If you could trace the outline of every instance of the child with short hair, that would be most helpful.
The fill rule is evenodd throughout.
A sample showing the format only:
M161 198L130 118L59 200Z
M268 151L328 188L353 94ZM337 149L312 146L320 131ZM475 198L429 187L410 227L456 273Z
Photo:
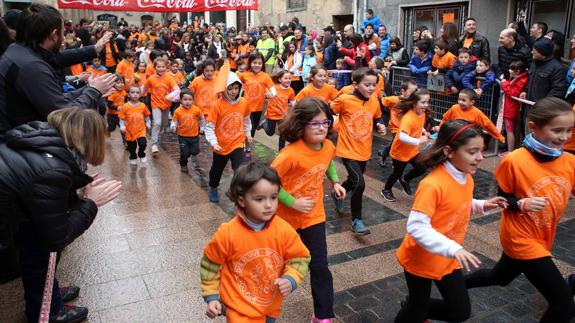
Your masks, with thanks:
M273 323L280 316L282 302L303 280L307 273L310 260L310 254L295 230L284 220L275 214L278 208L278 194L281 184L277 172L273 169L261 163L249 163L238 168L233 177L227 195L236 207L236 216L231 220L221 225L205 248L201 261L201 268L200 272L202 295L207 304L206 315L212 319L225 314L228 322L264 322Z
M94 58L93 58L91 62L92 64L87 67L86 71L91 73L93 77L96 77L101 76L108 73L108 71L106 67L102 65L101 64L101 59L98 57Z
M452 68L448 70L445 77L445 81L446 87L450 89L452 93L458 93L462 86L461 82L464 76L476 69L476 61L475 57L472 57L468 48L463 47L459 49L458 54L457 60L454 64Z
M291 83L291 73L286 70L279 70L272 77L274 84L276 94L273 98L269 99L268 107L265 114L265 122L262 127L268 136L273 136L276 132L277 125L282 122L289 109L294 107L295 101L295 91L290 87ZM279 142L278 146L280 150L285 147L285 139L281 136L279 136Z
M122 54L123 58L118 64L116 68L116 73L120 74L124 79L125 87L126 91L131 85L136 83L134 79L134 74L135 72L134 67L134 63L135 55L134 51L130 49L126 49Z
M146 63L144 62L139 62L137 66L137 68L134 74L134 78L135 84L136 84L140 87L144 86L147 80L146 69Z
M448 50L449 46L446 41L442 40L435 41L434 54L432 61L432 67L427 73L431 75L437 76L439 74L444 74L453 67L456 61L457 61L457 57Z
M312 44L308 44L305 49L303 57L302 66L302 79L304 83L304 87L305 86L309 83L309 79L312 67L318 64L314 47Z
M476 92L479 98L484 92L489 90L496 82L496 75L491 69L490 63L489 59L485 58L481 58L477 60L477 61L475 70L465 75L461 81L464 88L470 89ZM485 80L477 79L480 77L485 78Z
M205 118L207 117L211 109L214 102L218 99L218 95L215 91L214 88L216 81L214 77L216 64L212 59L207 59L202 63L201 70L201 75L194 78L189 87L194 94L194 102L200 109Z
M127 94L125 89L125 85L124 78L119 74L115 72L116 80L114 86L115 92L106 98L107 100L107 106L106 111L108 126L108 137L119 125L119 121L118 114L120 109L125 103Z
M328 77L326 83L330 86L337 89L337 79L334 77Z
M426 86L427 82L427 72L431 69L432 57L432 52L430 51L429 44L426 40L418 40L414 45L414 52L407 67L408 67L420 86Z
M179 88L182 86L184 80L184 76L180 70L180 64L175 60L173 60L170 65L170 69L169 74L176 82Z
M528 83L528 76L525 65L522 61L519 60L511 62L509 69L510 80L501 80L501 89L504 93L503 108L503 119L506 132L508 152L500 153L499 157L503 157L508 153L515 149L515 131L517 130L520 108L521 110L521 103L512 98L514 97L518 97Z
M192 156L192 167L197 170L198 166L196 157L199 153L199 136L200 131L203 132L205 125L205 120L199 108L194 105L193 92L189 89L183 89L180 93L180 106L174 112L171 123L171 128L173 132L177 131L180 150L180 161L181 171L188 174L188 159Z
M453 105L444 115L440 124L440 126L448 120L452 120L461 119L478 125L486 131L493 137L501 142L505 142L505 138L489 118L480 110L474 106L475 102L477 99L477 95L475 91L468 89L464 89L459 93L458 100L458 104Z
M351 74L346 72L343 72L347 67L345 63L345 59L341 58L340 58L336 60L336 69L339 71L335 73L334 77L336 78L337 82L337 90L339 90L344 87L349 85L352 83L351 78Z
M301 90L296 96L296 101L300 101L306 97L317 97L321 99L328 104L337 97L338 91L332 87L325 84L327 77L327 69L320 65L316 65L311 68L310 74L310 83Z
M128 102L123 104L119 112L120 126L120 130L124 134L129 153L130 165L137 165L137 158L140 158L140 162L143 164L147 163L145 151L147 145L146 134L146 129L151 129L150 120L150 112L144 103L140 102L141 91L140 87L134 84L128 90Z

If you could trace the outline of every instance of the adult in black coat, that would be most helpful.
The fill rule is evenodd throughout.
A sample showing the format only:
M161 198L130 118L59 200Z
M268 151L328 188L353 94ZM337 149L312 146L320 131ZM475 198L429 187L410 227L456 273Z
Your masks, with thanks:
M477 23L475 19L470 17L465 20L464 25L464 33L461 37L459 41L459 48L464 47L469 48L471 55L480 58L484 57L485 58L490 59L490 54L489 41L483 36L477 33ZM470 42L469 46L464 46L469 40Z
M536 101L548 96L554 97L563 98L567 90L566 77L566 70L559 61L554 58L553 53L555 44L552 40L542 37L533 44L533 61L528 71L529 79L526 92L521 93L520 98L526 98L531 101Z
M526 66L530 66L532 57L531 50L528 46L522 43L518 39L518 33L513 29L509 28L502 30L499 37L498 58L499 75L504 74L505 79L509 79L509 66L514 61L522 61Z
M5 143L0 144L0 221L18 230L11 230L10 233L19 232L14 236L19 252L22 278L25 294L27 319L31 322L37 322L38 318L48 266L49 252L59 252L83 233L94 221L99 207L118 197L121 187L121 182L95 179L86 174L87 163L97 165L104 161L106 121L94 110L67 108L52 112L48 117L48 122L35 121L21 125L7 132ZM68 322L81 319L87 315L87 309L80 307L64 307L63 303L78 295L80 288L73 286L65 289L66 292L62 295L57 282L54 278L50 322Z

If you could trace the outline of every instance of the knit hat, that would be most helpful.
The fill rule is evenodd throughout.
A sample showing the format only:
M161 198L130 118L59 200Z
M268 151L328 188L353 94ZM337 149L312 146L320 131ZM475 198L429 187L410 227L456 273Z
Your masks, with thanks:
M553 54L554 48L555 43L550 39L545 37L542 37L534 43L533 48L537 50L540 54L546 57L550 57Z
M16 29L19 18L22 11L17 9L9 9L11 10L7 10L3 18L4 21L9 28L14 30Z

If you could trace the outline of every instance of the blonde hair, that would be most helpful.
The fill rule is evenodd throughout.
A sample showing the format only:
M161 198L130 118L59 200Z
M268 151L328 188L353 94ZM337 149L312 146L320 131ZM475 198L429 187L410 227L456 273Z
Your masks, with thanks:
M106 122L103 117L93 110L74 107L75 108L67 108L56 110L50 113L47 118L48 124L57 130L60 134L66 146L76 149L84 158L87 163L97 166L103 163L105 156L105 144Z

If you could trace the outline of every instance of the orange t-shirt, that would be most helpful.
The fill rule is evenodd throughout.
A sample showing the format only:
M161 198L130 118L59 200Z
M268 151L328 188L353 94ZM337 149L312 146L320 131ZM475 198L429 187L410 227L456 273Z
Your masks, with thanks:
M146 91L151 94L151 107L163 110L170 108L172 102L164 98L177 87L177 83L168 73L164 73L161 77L155 74L148 78L145 84Z
M127 60L123 60L117 64L116 73L120 74L125 80L125 86L127 90L131 85L135 83L134 78L134 67L133 63L132 63Z
M337 97L338 93L337 89L334 88L324 83L321 88L317 89L311 82L299 92L296 96L296 100L299 101L306 97L317 97L324 101L324 102L328 104Z
M375 86L375 92L374 92L379 99L381 99L385 94L385 85L384 78L385 76L383 72L382 72L378 74L378 80Z
M249 44L244 44L246 45L239 44L238 47L238 54L240 55L244 55L249 53L250 52L250 48ZM243 61L247 64L249 58L247 57L240 59Z
M294 63L294 56L295 55L291 54L287 57L286 62L286 66L285 68L289 70L290 69L293 67ZM291 73L291 80L293 81L297 81L301 80L301 76L296 76L295 73ZM297 69L299 73L300 75L301 73L301 66Z
M388 124L388 128L391 133L394 134L399 130L400 120L399 122L397 106L401 100L401 96L390 96L388 97L384 97L380 100L382 100L382 105L390 110L390 119Z
M283 120L284 117L288 110L288 106L289 102L295 100L295 94L294 90L290 87L286 89L279 84L274 85L277 95L269 100L268 107L266 111L266 118L270 120Z
M178 135L185 137L194 137L198 136L199 132L200 120L203 116L200 110L197 106L193 105L193 106L189 108L185 108L182 106L176 109L173 115L172 120L176 121L178 126Z
M262 111L264 106L265 96L267 91L274 86L274 84L270 76L266 73L262 71L256 74L250 71L247 71L239 76L243 84L244 96L247 100L252 112Z
M555 236L557 226L572 194L575 194L575 156L567 153L552 161L541 163L525 148L519 148L509 154L504 158L494 174L500 187L504 192L512 194L518 198L539 197L548 197L547 207L540 212L523 213L518 211L503 210L500 228L500 240L505 254L512 258L525 260L551 256L550 252Z
M339 126L336 153L338 157L362 161L368 161L371 157L373 136L374 118L381 118L381 112L377 97L372 95L367 102L351 94L344 94L331 102L331 109L339 118Z
M194 78L188 87L193 91L194 95L194 104L199 107L205 117L208 115L214 102L218 99L218 94L214 91L214 87L216 83L215 78L208 80L202 75L202 76Z
M88 66L86 69L86 71L92 73L93 77L98 77L104 75L108 73L107 69L95 69L91 66Z
M425 112L418 116L413 110L410 110L401 118L398 133L393 140L390 155L393 159L405 162L409 161L419 153L419 146L410 145L401 141L400 138L399 132L403 132L414 138L421 138L426 117Z
M84 68L82 64L76 64L71 66L70 65L70 69L71 75L76 76L80 74L84 71Z
M345 86L340 89L337 95L338 97L344 94L352 94L355 89L355 86L352 84Z
M465 48L469 48L473 42L474 38L472 37L466 37L465 39L464 37L463 46Z
M107 67L112 67L117 65L117 63L113 56L112 57L112 52L110 42L107 42L105 45L105 60L103 65ZM116 44L114 44L114 48L116 53L120 53Z
M437 69L451 69L457 60L457 57L453 54L451 52L447 51L445 55L441 56L437 54L434 55L432 61L432 66Z
M139 138L146 137L146 132L145 117L152 115L147 108L144 103L139 102L135 105L129 102L122 105L122 106L118 115L120 119L124 120L126 129L125 135L126 141L135 141Z
M179 71L174 74L172 72L168 72L171 77L175 80L178 86L181 86L183 83L184 79L184 75Z
M472 209L474 180L471 175L467 174L465 184L460 184L449 174L444 165L437 165L420 183L415 195L412 210L423 213L430 217L433 229L459 244L463 242L466 234ZM456 259L445 257L431 253L419 245L410 235L406 235L396 254L398 261L406 271L417 276L435 280L440 280L460 267Z
M145 71L146 75L148 78L155 74L156 72L155 68L153 64L153 63L146 65L146 69Z
M572 152L575 152L575 128L573 128L572 136L566 141L563 148ZM573 109L575 112L575 106L574 104Z
M118 115L119 111L120 108L124 105L126 96L126 92L125 90L119 91L116 90L113 94L108 97L107 100L112 103L111 104L117 108L119 109L117 110L116 110L108 108L106 109L106 113L110 115Z
M234 48L229 49L230 55L228 58L230 64L230 68L233 70L237 69L237 67L238 65L236 60L235 59L236 55L240 55L238 53L238 48L236 47L232 47Z
M219 145L222 149L216 153L222 155L226 155L230 153L235 149L244 147L245 135L244 119L250 115L250 111L247 100L244 98L240 98L236 104L230 104L226 99L222 97L215 102L207 117L206 122L215 124L215 134Z
M321 150L317 151L312 149L308 146L300 139L281 150L271 165L277 171L281 181L283 189L292 195L296 199L306 197L315 202L315 205L311 212L306 214L279 203L277 214L289 223L296 229L303 229L326 221L326 217L323 200L324 196L323 184L323 180L330 163L335 156L335 148L332 142L326 139L323 143Z
M464 111L459 104L455 104L445 113L442 119L441 124L447 121L452 120L461 119L478 125L490 134L490 135L498 140L503 142L505 138L487 116L477 108L474 105Z
M146 73L135 72L134 75L136 77L139 79L137 83L137 85L141 87L141 86L145 85L146 81L147 81L147 77ZM135 78L134 81L136 81Z
M232 220L220 226L204 250L204 254L211 262L221 265L220 272L220 299L230 309L247 317L249 322L258 322L257 319L265 320L266 316L279 317L281 312L281 305L283 298L274 283L276 279L281 277L286 273L285 265L290 259L297 258L309 257L309 252L294 229L278 216L274 216L261 231L255 231L248 227L240 216L236 215Z

